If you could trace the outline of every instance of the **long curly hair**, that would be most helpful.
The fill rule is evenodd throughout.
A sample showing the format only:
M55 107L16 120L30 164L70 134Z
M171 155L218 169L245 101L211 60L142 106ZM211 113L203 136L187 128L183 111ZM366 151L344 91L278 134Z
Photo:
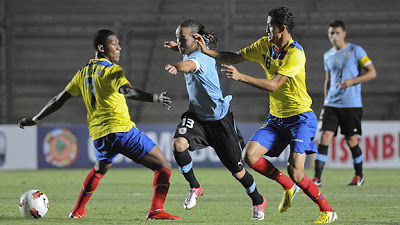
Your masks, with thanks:
M192 31L192 34L198 33L199 34L202 36L206 43L210 48L217 48L219 43L219 38L214 34L216 33L206 30L204 25L203 25L198 21L193 19L189 19L182 22L179 26L180 28L183 27L190 27Z

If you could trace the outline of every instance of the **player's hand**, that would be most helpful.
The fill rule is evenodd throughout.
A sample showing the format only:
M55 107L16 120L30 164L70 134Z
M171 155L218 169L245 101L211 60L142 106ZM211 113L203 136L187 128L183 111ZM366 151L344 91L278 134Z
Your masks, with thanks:
M18 123L20 128L23 129L24 129L25 126L33 126L37 124L32 118L25 118L21 119Z
M172 41L164 41L164 47L168 49L171 49L173 51L179 51L178 46L178 44L176 42Z
M153 97L153 101L156 102L163 104L163 106L167 108L168 111L169 109L170 111L172 102L170 98L171 97L165 96L167 95L167 91L165 91L158 94L154 94Z
M200 51L204 53L204 51L208 50L207 49L205 41L201 35L197 33L195 33L194 35L193 33L193 38L194 38L197 45Z
M240 81L242 77L242 75L234 66L230 65L223 64L220 66L226 67L221 69L222 72L225 72L226 76L231 79L236 81Z
M346 79L345 81L340 84L340 88L343 89L348 88L346 87L350 87L354 85L354 83L352 79Z
M169 72L168 73L176 75L178 71L176 67L176 66L169 64L168 63L165 67L165 70Z

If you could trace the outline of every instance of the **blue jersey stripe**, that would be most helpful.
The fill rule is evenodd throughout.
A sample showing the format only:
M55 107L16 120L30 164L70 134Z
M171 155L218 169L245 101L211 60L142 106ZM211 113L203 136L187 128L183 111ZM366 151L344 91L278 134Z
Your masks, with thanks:
M303 48L302 47L298 42L294 41L290 44L290 46L294 46L295 47L301 51L303 51Z
M85 66L97 65L101 65L105 67L110 67L114 65L114 63L111 63L106 60L104 60L96 62L92 63L94 62L90 62Z

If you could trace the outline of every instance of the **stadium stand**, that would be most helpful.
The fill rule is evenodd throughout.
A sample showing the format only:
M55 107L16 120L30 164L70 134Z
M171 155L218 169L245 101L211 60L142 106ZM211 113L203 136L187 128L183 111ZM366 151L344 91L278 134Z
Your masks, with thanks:
M15 104L11 122L38 112L49 99L62 90L78 69L86 64L89 58L95 55L91 46L92 34L99 29L106 28L116 31L120 35L123 52L120 64L125 70L128 79L138 88L151 92L168 91L174 102L170 112L155 104L132 102L131 114L134 121L150 123L163 122L177 122L181 114L187 108L187 97L183 76L171 76L163 70L167 63L177 63L182 57L163 48L163 40L175 40L175 28L183 19L194 18L202 22L207 28L216 32L221 38L220 49L234 51L239 50L265 35L265 21L268 10L283 3L293 11L296 24L293 36L305 49L307 60L307 80L308 90L313 100L313 108L317 115L322 107L324 74L322 54L331 47L326 35L328 23L334 19L342 19L348 26L348 41L362 46L366 49L376 68L378 75L376 79L369 83L363 84L364 120L399 120L400 90L398 86L400 79L399 72L400 44L398 40L400 33L400 2L395 0L379 1L343 0L273 1L253 0L246 1L234 0L204 0L200 2L180 0L148 0L144 1L120 0L116 1L98 0L88 0L83 2L78 0L60 1L43 0L33 1L13 0L11 13L13 24L14 50L12 54L14 60L13 75L14 99ZM268 94L240 83L230 81L221 75L222 86L225 95L233 94L232 107L238 122L263 122L268 112ZM57 112L57 116L50 116L42 123L53 124L86 124L85 109L83 105L69 102L67 107ZM264 71L252 62L246 62L237 66L240 71L260 77L264 76ZM231 6L230 10L223 10L227 5ZM77 98L71 101L83 101Z

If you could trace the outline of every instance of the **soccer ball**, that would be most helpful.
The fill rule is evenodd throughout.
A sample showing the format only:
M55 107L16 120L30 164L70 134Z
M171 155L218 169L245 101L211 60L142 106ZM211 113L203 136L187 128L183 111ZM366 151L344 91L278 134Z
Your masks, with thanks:
M33 218L31 217L38 219L45 216L48 211L49 205L49 201L46 195L42 192L38 190L30 190L26 192L20 197L19 208L22 215L28 218Z

